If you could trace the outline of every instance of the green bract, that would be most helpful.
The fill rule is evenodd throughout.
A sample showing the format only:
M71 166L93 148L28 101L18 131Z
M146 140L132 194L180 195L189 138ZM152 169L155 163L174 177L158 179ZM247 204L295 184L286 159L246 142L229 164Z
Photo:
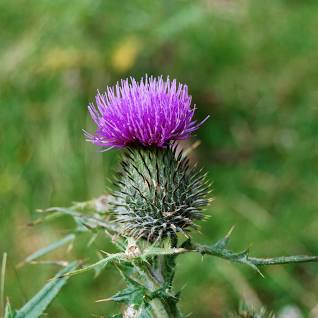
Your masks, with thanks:
M205 179L205 174L190 165L189 161L182 151L177 151L175 144L164 148L129 147L124 155L121 165L122 169L116 182L117 190L113 193L112 208L117 221L121 224L121 230L123 235L136 238L145 238L151 241L162 238L175 236L177 232L187 233L191 227L198 227L192 222L203 217L201 210L208 202L207 195L209 187Z

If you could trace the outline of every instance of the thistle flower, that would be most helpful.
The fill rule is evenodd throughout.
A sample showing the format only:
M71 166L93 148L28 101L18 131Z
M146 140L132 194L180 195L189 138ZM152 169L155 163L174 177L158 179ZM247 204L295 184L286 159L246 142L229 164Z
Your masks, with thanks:
M98 93L96 97L96 106L90 103L89 108L90 115L97 125L96 134L85 133L88 141L107 149L127 147L121 165L122 169L116 181L117 189L112 193L110 205L116 220L120 226L122 234L128 237L143 238L153 241L165 237L175 237L178 232L187 233L191 227L196 228L194 221L203 218L201 210L208 203L207 194L209 188L205 180L205 175L190 167L189 161L181 151L177 153L175 141L188 138L202 123L197 123L193 118L195 111L195 107L191 106L191 98L187 86L168 79L164 81L162 77L147 77L139 82L132 78L123 80L114 87L108 87L105 94Z
M91 103L88 108L91 116L97 126L95 134L85 133L87 140L98 146L106 148L121 148L133 144L140 144L146 146L166 147L170 141L186 139L203 123L198 123L193 119L195 107L191 106L191 97L188 93L188 87L183 84L177 84L176 80L171 81L168 77L165 82L161 76L156 78L152 77L147 77L138 82L134 78L123 80L114 87L107 87L105 94L98 93L96 97L96 106Z
M201 211L208 202L207 195L209 191L209 186L205 179L205 175L189 165L189 160L184 156L182 151L177 153L176 146L170 145L166 148L136 147L129 147L124 155L122 163L122 170L116 183L117 189L113 194L112 208L117 222L121 224L123 234L129 237L144 238L150 241L166 237L173 237L179 232L186 234L191 227L197 228L193 221L203 218Z

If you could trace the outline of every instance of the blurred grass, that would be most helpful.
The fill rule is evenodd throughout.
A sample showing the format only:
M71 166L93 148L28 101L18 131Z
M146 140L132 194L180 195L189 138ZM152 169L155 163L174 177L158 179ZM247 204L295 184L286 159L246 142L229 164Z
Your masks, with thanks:
M8 251L8 269L5 289L15 307L21 306L57 269L38 266L16 269L15 265L36 249L62 236L70 224L56 224L32 228L25 226L34 216L35 208L68 204L72 201L86 200L103 192L116 167L118 152L99 154L94 146L86 144L80 129L93 129L85 106L93 100L96 90L130 75L138 78L146 73L167 75L187 83L198 107L198 117L212 116L195 138L203 140L197 153L200 164L205 166L214 185L215 202L207 212L213 217L202 225L203 235L195 235L201 241L215 240L235 224L232 246L239 249L251 244L253 254L261 256L302 253L318 254L317 236L318 184L318 123L318 1L267 1L239 0L170 1L150 2L145 0L131 1L35 1L15 0L0 3L0 100L1 104L0 165L0 252ZM192 312L194 317L221 317L227 310L236 308L240 298L253 305L264 304L277 312L289 304L299 307L305 316L316 317L318 302L317 266L313 264L265 269L265 280L247 269L210 258L199 259L191 255L180 257L176 284L183 290L182 308L186 312ZM89 274L73 278L48 311L49 317L86 317L111 313L115 307L109 303L95 304L95 300L108 297L118 288L118 275L109 268L97 281ZM75 247L75 255L96 254L93 247L88 252L80 242ZM61 252L56 256L72 258L72 253ZM101 238L99 244L108 244Z

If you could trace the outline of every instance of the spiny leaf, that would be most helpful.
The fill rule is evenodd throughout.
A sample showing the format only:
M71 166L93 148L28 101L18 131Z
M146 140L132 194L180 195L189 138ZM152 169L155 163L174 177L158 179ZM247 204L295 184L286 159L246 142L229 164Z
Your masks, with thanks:
M108 263L116 261L117 263L124 262L130 262L133 260L137 260L146 261L150 257L161 255L175 255L188 251L182 248L169 248L151 247L145 249L141 255L135 256L130 256L125 253L120 253L108 254L108 256L102 259L97 262L84 267L74 271L66 273L65 276L71 276L75 275L91 270L100 271L106 267Z
M262 276L263 276L258 267L262 265L271 265L286 264L295 263L314 262L318 262L318 256L307 256L303 255L289 256L285 256L273 258L258 258L249 256L249 250L247 249L241 252L234 252L228 249L220 247L219 243L209 246L197 244L192 244L192 242L190 246L188 241L187 243L188 252L190 250L201 253L199 254L206 255L216 256L230 261L244 264L249 266L258 272Z
M228 244L230 237L235 227L236 226L232 226L228 233L226 234L224 238L221 239L213 245L216 247L221 248L225 248Z
M108 263L117 259L118 261L127 259L124 253L117 253L115 254L111 254L107 257L102 259L99 261L95 263L79 269L74 271L71 271L62 275L63 276L73 276L90 270L99 269L100 267L104 268Z
M73 217L76 222L80 221L82 225L85 225L87 229L88 228L102 228L111 231L116 231L117 226L115 224L108 221L103 217L97 214L96 215L84 214L79 212L72 207L68 208L60 207L54 207L43 210L38 211L44 214L46 213L48 214L67 215ZM35 223L41 222L41 217L38 222L37 220Z
M14 318L37 318L41 316L48 306L59 292L66 282L69 277L63 276L70 271L74 270L77 266L77 262L72 262L66 267L57 273L54 280L50 280L38 293L19 310L17 312Z
M282 264L301 263L314 262L318 262L318 256L298 255L294 255L296 256L284 256L272 258L261 258L249 257L249 261L258 266L263 265L275 265Z
M138 306L138 307L142 304L143 300L144 297L146 293L146 289L142 286L136 287L130 286L125 289L117 293L110 298L110 300L117 302L128 304L132 304Z
M133 278L133 273L137 272L136 271L136 267L133 265L127 262L123 263L117 264L115 264L116 269L118 270L121 276L128 286L132 286L133 287L138 288L142 286L137 280L136 282L136 278ZM138 272L140 273L140 269Z
M272 265L285 264L297 263L314 262L318 262L318 256L310 256L302 255L290 256L286 256L271 258L258 258L249 256L249 249L244 250L241 252L235 252L228 249L226 247L228 240L233 228L232 228L226 236L212 245L204 245L196 244L192 243L189 239L184 242L181 246L184 250L176 253L197 252L203 255L209 255L218 257L234 262L241 263L247 265L258 272L262 276L263 276L258 266Z

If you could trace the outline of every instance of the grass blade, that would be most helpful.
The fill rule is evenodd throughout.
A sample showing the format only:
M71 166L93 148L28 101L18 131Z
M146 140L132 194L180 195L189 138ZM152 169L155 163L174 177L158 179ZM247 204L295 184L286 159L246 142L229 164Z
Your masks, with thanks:
M7 301L4 314L4 318L16 318L14 311L12 309L9 301Z
M3 313L4 307L4 294L5 276L6 266L7 258L7 254L6 252L4 253L3 254L1 269L0 286L0 312Z
M56 279L51 280L29 301L16 313L15 318L36 318L40 317L55 297L60 291L65 284L68 278L67 276L62 276L67 273L73 271L77 266L77 262L73 262L56 274Z
M45 247L40 249L29 256L27 257L23 263L29 263L40 257L45 255L53 251L58 248L71 242L75 239L75 235L73 234L69 234L63 238L57 241L56 241Z

